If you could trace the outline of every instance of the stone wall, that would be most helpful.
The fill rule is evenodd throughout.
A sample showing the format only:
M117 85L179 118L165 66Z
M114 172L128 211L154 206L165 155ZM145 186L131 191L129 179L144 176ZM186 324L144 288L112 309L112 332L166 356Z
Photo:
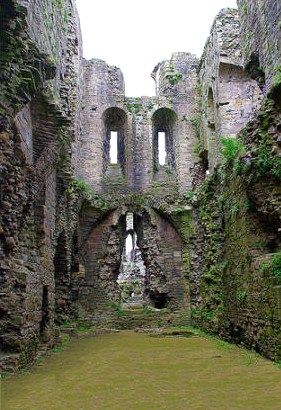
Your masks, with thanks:
M79 237L80 259L86 274L76 281L78 295L77 302L78 310L94 320L107 316L120 302L120 290L117 281L126 234L125 225L125 212L134 212L135 226L139 246L146 268L144 296L146 303L155 306L162 301L164 305L171 309L180 309L188 311L189 285L183 263L183 242L177 230L163 209L169 208L169 201L174 203L182 200L183 193L192 189L199 159L195 151L197 140L194 118L198 115L197 84L197 61L195 56L185 53L175 53L169 61L159 64L154 70L152 74L156 81L156 97L126 98L124 94L124 83L122 74L118 68L109 66L101 60L92 60L84 63L83 126L80 144L81 162L81 170L79 176L88 184L92 191L92 205L81 212ZM110 163L110 131L118 132L118 164ZM158 132L166 132L166 165L159 165Z
M278 29L271 13L277 13L277 3L269 5L260 16L265 3L259 2L239 2L239 11L243 16L248 3L248 21L244 16L240 30L236 11L230 10L222 11L216 20L201 63L200 76L202 87L202 107L201 130L204 144L207 151L213 175L206 178L195 195L193 212L196 235L192 239L194 250L191 254L191 273L196 282L192 284L192 321L196 324L227 339L254 349L271 359L280 360L281 317L280 302L280 278L277 272L280 267L280 213L281 193L280 189L281 165L279 137L280 115L280 80L272 82L268 73L264 76L260 69L265 67L271 61L278 62L279 55L274 54ZM246 61L250 54L243 49L241 54L239 46L239 31L244 43L248 41L252 48L256 45L265 64L255 71L242 67L241 61ZM261 35L256 30L262 19L274 24ZM213 136L219 137L218 130L224 137L217 146L212 146ZM269 44L272 39L272 48L266 50L258 43ZM212 66L211 61L216 61L216 55L220 55L221 61ZM231 57L231 62L223 61ZM217 155L214 162L213 153ZM245 35L251 31L253 35Z
M210 36L207 42L201 59L200 70L201 108L202 123L201 126L201 155L208 158L208 166L212 172L220 161L221 139L225 136L230 136L235 137L253 116L256 111L259 107L262 94L257 82L251 78L249 74L243 69L241 48L240 47L240 23L237 10L229 9L223 9L216 18L212 28Z
M177 116L177 121L174 136L174 142L176 170L179 188L180 192L185 192L191 189L195 172L197 157L196 147L198 142L197 139L195 123L198 116L199 108L198 78L197 74L198 62L196 56L188 53L174 53L170 60L162 62L156 66L152 74L156 82L157 99L165 101L171 101L173 110Z
M124 192L139 190L148 190L154 187L158 188L159 184L164 193L165 189L172 187L179 190L184 191L191 188L194 175L194 169L197 157L194 151L196 144L196 133L194 127L194 119L198 113L197 94L197 61L195 57L187 53L175 53L171 59L158 65L152 73L156 81L157 97L125 98L123 76L119 69L109 66L101 60L93 60L84 63L84 80L85 86L83 98L83 125L81 145L81 170L80 174L97 192L109 192L117 190ZM158 166L157 148L155 148L157 133L161 129L170 135L170 143L166 143L167 158L174 158L164 166ZM119 146L122 167L109 163L110 131L117 131L122 139L123 148ZM190 165L186 167L187 161Z
M191 309L194 323L227 339L253 347L266 356L275 359L280 358L280 282L273 268L280 254L280 132L280 7L277 1L238 0L239 10L225 9L216 18L200 62L190 53L174 53L171 58L158 64L152 74L156 84L155 97L127 98L121 70L100 60L82 61L82 43L77 14L73 0L8 0L0 6L2 24L1 29L0 84L0 271L1 291L0 311L2 366L8 370L32 362L40 345L53 345L56 336L55 320L60 325L71 319L104 320L119 308L120 292L117 281L126 235L126 212L133 213L138 246L145 264L144 299L148 305L182 311L187 318ZM111 132L118 132L118 160L116 164L110 161ZM165 133L166 163L159 164L159 132Z
M200 189L194 215L197 236L192 242L200 261L199 265L195 265L196 270L194 274L199 289L192 300L192 314L193 322L209 331L217 333L227 339L254 349L271 359L280 360L281 313L280 304L280 281L272 272L269 261L280 256L280 203L281 195L280 186L281 168L280 157L273 155L270 160L271 164L267 169L263 167L259 155L265 155L264 149L268 149L268 159L274 143L274 136L267 133L269 123L278 124L280 120L280 108L269 110L267 105L267 111L243 131L244 140L252 159L245 168L245 157L241 153L205 182ZM270 119L267 123L259 122L268 114ZM258 141L253 137L259 133L263 137ZM256 151L257 145L262 146L262 154Z
M159 300L163 301L163 306L175 310L188 309L188 287L184 275L182 259L182 242L179 235L171 222L163 215L156 212L150 208L139 205L136 209L136 201L133 205L134 208L126 206L126 197L122 198L123 208L119 200L118 209L99 211L93 205L84 207L80 215L79 246L80 262L83 266L84 273L75 280L78 291L77 304L82 315L95 318L100 315L110 315L115 308L120 304L120 288L117 282L127 233L126 228L126 213L134 210L134 227L137 237L137 243L145 265L144 292L144 303L156 307Z
M33 360L41 342L51 345L54 341L55 297L56 288L54 260L56 244L63 224L68 234L67 248L71 249L73 239L71 233L75 228L76 215L75 204L76 199L69 196L67 187L70 183L71 169L71 146L78 128L80 90L78 86L79 68L81 57L81 45L77 13L71 1L51 2L29 1L8 1L1 5L1 17L3 24L1 35L5 42L0 58L1 70L1 97L0 101L1 145L1 205L0 229L1 277L1 349L3 353L1 363L5 368L21 366ZM71 254L68 259L68 266L70 270Z
M266 85L264 91L270 91L271 87L280 79L280 74L281 58L280 54L281 38L281 30L280 26L281 16L281 6L279 0L262 0L258 1L252 0L238 0L239 12L241 23L241 39L243 54L243 62L245 67L252 76Z

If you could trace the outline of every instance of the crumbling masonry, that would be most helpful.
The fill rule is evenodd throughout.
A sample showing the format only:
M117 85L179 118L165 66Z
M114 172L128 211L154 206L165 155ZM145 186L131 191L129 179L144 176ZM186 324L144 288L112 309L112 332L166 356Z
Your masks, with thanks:
M117 315L120 303L120 288L117 281L124 254L124 241L131 232L145 268L143 305L165 309L168 323L177 317L227 339L255 349L265 356L277 360L281 358L281 184L281 5L279 0L238 0L238 10L224 8L215 20L201 60L188 53L174 53L170 59L157 64L152 74L156 84L156 97L126 98L123 76L120 70L97 59L87 61L82 58L82 45L78 16L73 0L5 0L0 3L1 28L0 85L0 283L1 364L3 369L13 370L32 362L42 347L54 345L58 335L58 326L68 321L83 320L99 325L118 324ZM114 133L117 137L117 160L114 164L109 158ZM160 163L160 134L164 135L166 156L165 163ZM132 227L128 229L126 221L128 213L132 216Z

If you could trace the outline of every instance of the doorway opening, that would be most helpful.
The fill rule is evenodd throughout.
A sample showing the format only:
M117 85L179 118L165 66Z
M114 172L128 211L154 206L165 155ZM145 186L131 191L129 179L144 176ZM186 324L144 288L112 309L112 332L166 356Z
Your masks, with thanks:
M123 249L122 258L117 282L119 286L121 295L121 301L122 305L133 306L139 305L142 306L144 302L145 279L146 271L142 256L141 251L137 245L137 235L134 228L134 217L133 213L129 212L126 215L126 237Z
M153 305L156 309L163 309L167 307L169 301L167 293L151 292L150 293L150 300Z

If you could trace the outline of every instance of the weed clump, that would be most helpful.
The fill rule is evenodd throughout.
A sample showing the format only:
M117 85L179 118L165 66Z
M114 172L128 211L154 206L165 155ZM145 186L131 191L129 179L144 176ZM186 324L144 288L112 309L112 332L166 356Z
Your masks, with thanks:
M226 163L231 161L232 162L240 156L246 153L245 147L243 143L240 139L236 138L228 137L223 137L221 141L222 146L221 148L221 152L225 162Z
M261 271L263 272L267 272L269 275L274 277L277 278L278 283L281 284L281 251L275 254L274 254L270 261L264 262L261 266Z

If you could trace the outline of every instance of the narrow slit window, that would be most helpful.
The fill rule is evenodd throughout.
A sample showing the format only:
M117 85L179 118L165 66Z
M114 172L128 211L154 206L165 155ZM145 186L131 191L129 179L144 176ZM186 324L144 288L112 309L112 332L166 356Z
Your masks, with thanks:
M110 134L110 163L113 164L117 164L118 162L118 132L114 131L111 131Z
M159 165L165 165L166 163L166 133L164 132L158 132L158 159Z

